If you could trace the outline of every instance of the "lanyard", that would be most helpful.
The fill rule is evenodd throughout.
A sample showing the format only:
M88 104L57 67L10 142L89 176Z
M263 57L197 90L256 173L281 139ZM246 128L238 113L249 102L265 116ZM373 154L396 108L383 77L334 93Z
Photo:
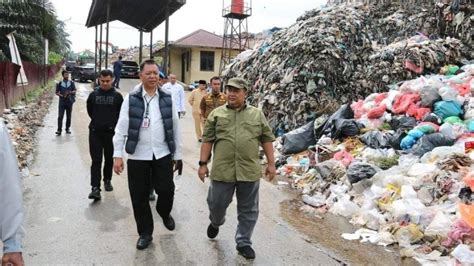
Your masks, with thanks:
M146 97L147 95L144 96L145 101L146 103L145 118L148 118L149 112L149 106L151 102L156 95L156 94L152 97L151 97L149 101L145 98L148 98Z

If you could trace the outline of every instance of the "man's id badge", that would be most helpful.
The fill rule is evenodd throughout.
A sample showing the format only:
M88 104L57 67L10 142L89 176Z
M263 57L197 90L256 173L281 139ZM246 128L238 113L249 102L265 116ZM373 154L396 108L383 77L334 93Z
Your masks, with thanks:
M150 123L150 119L147 117L146 117L143 119L142 128L149 128Z

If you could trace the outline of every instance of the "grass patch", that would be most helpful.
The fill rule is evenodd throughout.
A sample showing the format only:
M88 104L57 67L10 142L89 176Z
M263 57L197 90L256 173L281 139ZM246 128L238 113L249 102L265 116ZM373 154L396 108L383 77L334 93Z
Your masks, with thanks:
M60 73L58 73L55 77L55 78L49 80L46 85L40 85L35 88L27 93L26 95L26 99L28 103L29 103L33 102L39 98L48 91L52 88L55 88L55 80L59 78L60 77ZM24 101L24 98L21 99Z

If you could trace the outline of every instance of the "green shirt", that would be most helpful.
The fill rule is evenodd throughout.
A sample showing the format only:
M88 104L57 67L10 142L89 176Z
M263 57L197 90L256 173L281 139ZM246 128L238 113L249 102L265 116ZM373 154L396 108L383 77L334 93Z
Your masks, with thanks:
M260 109L247 105L239 111L229 108L225 104L213 110L208 117L205 125L203 137L203 142L213 142L213 158L210 179L217 181L228 182L244 181L251 182L257 181L261 178L262 174L259 156L259 144L266 142L273 142L275 138L262 111Z

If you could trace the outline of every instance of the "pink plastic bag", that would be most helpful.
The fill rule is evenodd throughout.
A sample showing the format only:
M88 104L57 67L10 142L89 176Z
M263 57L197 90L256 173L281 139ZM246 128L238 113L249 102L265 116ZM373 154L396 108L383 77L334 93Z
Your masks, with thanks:
M387 105L383 104L379 106L371 109L367 114L367 117L370 119L375 119L379 118L383 116L386 110L386 106Z
M366 111L363 107L364 101L362 100L360 100L351 104L351 107L354 112L354 118L358 119L362 117L366 112Z
M333 159L337 160L342 162L343 165L347 167L350 165L354 158L351 154L344 150L342 151L340 151L334 154Z
M395 101L392 109L393 113L398 114L402 114L406 113L410 105L414 104L419 101L421 100L420 95L416 93L408 93L406 94L400 95L395 98Z
M375 99L375 103L378 104L380 104L387 96L387 94L385 93L381 93L377 95Z

